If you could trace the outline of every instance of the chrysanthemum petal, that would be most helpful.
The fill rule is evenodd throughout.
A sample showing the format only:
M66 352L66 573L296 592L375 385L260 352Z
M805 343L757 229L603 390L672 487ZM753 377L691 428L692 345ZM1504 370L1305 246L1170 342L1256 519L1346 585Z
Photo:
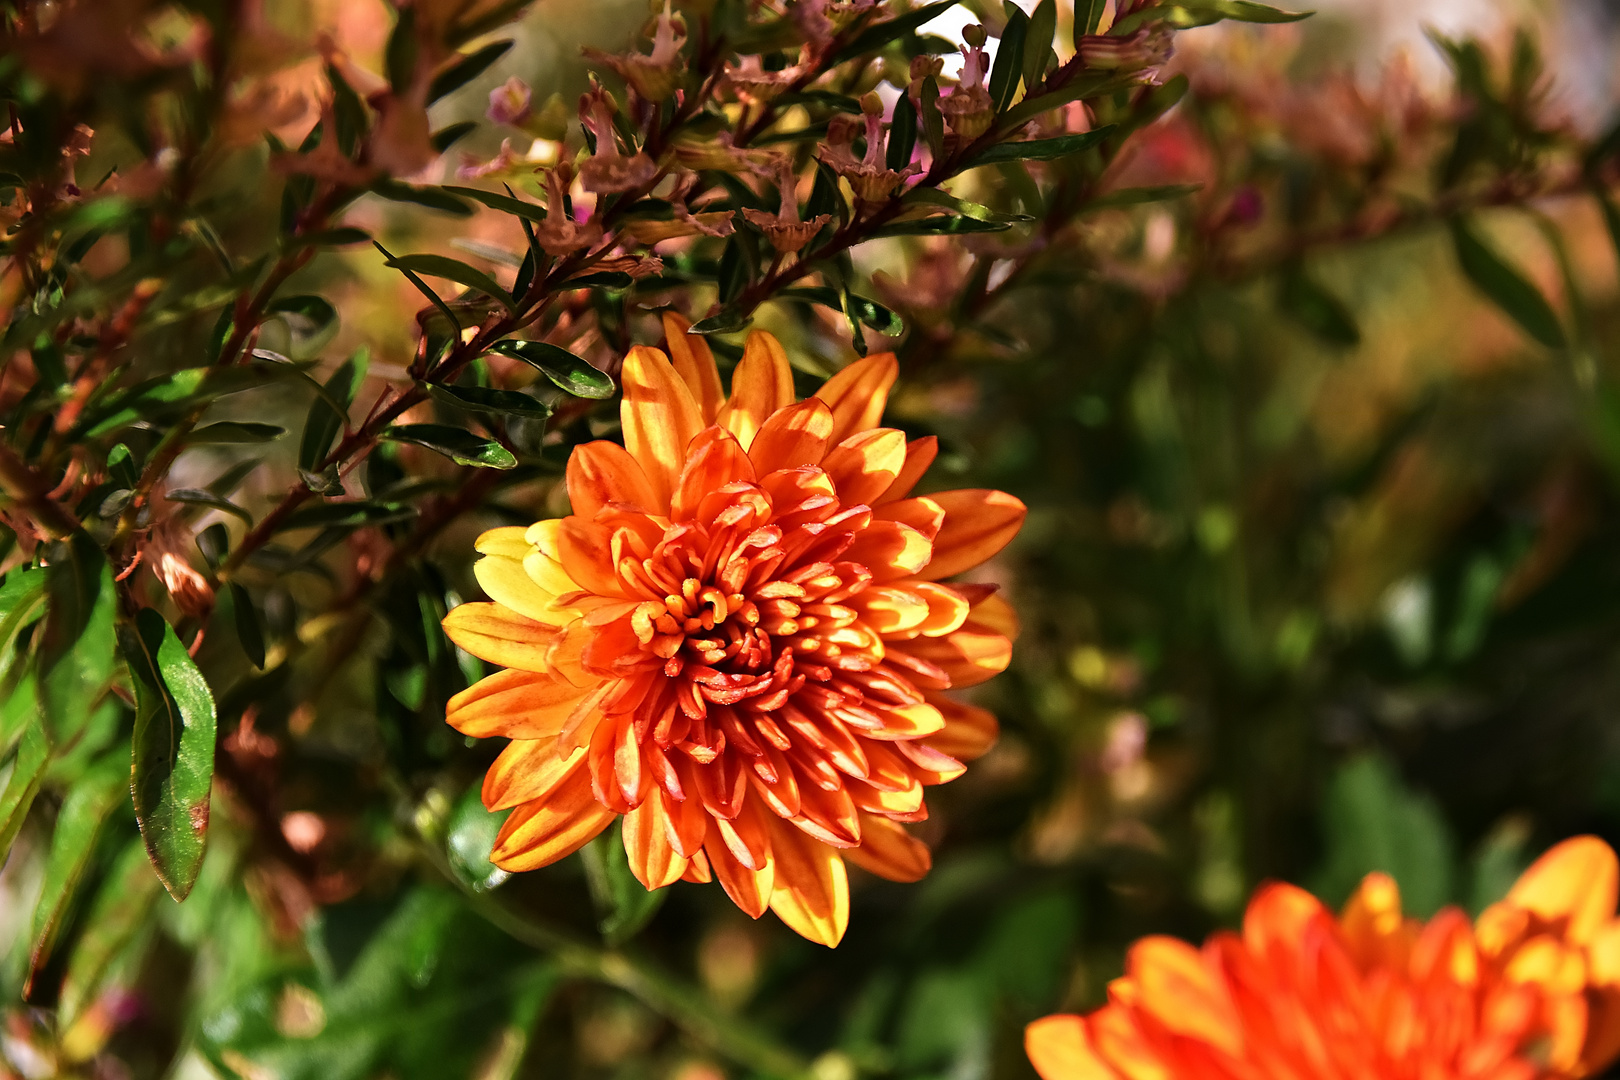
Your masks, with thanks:
M788 824L776 821L772 840L773 860L776 866L775 882L769 902L772 910L791 928L808 939L833 948L839 943L847 927L849 908L847 872L838 851L815 840Z
M1021 501L1007 493L986 489L964 489L937 493L929 496L946 511L945 521L934 541L934 557L922 576L936 580L954 575L978 565L1002 550L1020 530L1028 510Z
M626 449L643 469L657 499L658 511L667 511L670 496L684 464L686 449L692 438L705 426L700 409L684 381L679 377L662 352L638 345L627 355L622 369L623 399L621 407L621 424Z
M963 688L979 684L1004 671L1010 662L1012 645L1009 638L969 619L962 628L948 635L932 638L922 637L894 645L890 651L900 651L933 664L946 672L952 688Z
M618 816L593 799L587 769L575 769L543 798L523 804L514 810L498 834L490 858L495 865L510 871L526 871L548 865L578 850L602 831Z
M760 475L807 465L820 466L830 444L834 423L830 409L818 399L812 398L779 410L768 418L748 448L749 455Z
M872 586L851 598L850 605L861 614L862 622L873 631L881 635L898 635L917 630L927 621L930 611L928 600L911 589L900 585Z
M535 621L554 624L555 595L541 588L526 571L524 562L504 554L491 554L479 559L474 566L475 576L484 592L493 601Z
M762 331L752 331L746 340L743 357L733 373L730 398L720 413L719 422L734 434L744 449L749 449L767 419L776 412L794 403L796 398L791 369L785 352L775 336Z
M675 851L670 843L667 830L666 795L656 792L623 818L622 836L629 866L635 877L649 891L664 887L680 879L688 867L689 860Z
M1103 1061L1092 1047L1085 1018L1071 1014L1046 1016L1029 1024L1025 1030L1025 1050L1042 1080L1120 1080L1120 1076Z
M691 323L683 315L667 310L662 317L670 359L674 368L688 388L697 404L704 423L714 424L725 402L717 367L711 350L705 337L688 333Z
M941 731L927 740L927 745L961 761L970 761L982 756L994 745L999 735L999 724L994 714L985 709L948 698L936 691L925 692L925 697L944 716L945 724Z
M821 465L832 481L842 506L870 505L891 486L905 461L906 447L904 433L896 429L872 428L856 433L841 441L828 452Z
M499 604L475 602L462 604L451 610L442 622L443 628L452 641L468 653L499 666L540 673L550 670L547 654L558 638L558 629L530 619Z
M752 918L758 918L769 906L775 875L773 858L768 860L762 869L752 870L742 865L730 851L716 829L711 827L705 840L703 854L707 856L710 869L727 894L738 907Z
M487 772L482 787L481 796L486 808L493 812L545 798L571 775L583 768L585 752L582 748L566 754L559 752L555 739L513 741L506 746Z
M861 817L862 843L858 847L845 850L842 856L869 872L889 880L900 882L914 882L927 875L931 867L931 854L927 846L909 834L901 824L879 816L863 813Z
M1565 924L1564 937L1573 943L1584 944L1592 940L1600 926L1614 918L1620 883L1620 866L1612 849L1598 837L1580 836L1562 842L1544 854L1523 873L1509 892L1503 903L1524 909L1545 922Z
M880 353L855 361L829 379L814 395L828 404L835 418L832 441L835 445L856 432L877 426L886 406L889 391L898 377L898 365L893 353Z
M532 545L528 539L529 530L521 526L506 526L485 531L476 539L474 547L480 554L491 555L501 555L521 561L532 549Z
M881 583L915 575L929 564L932 548L926 537L911 527L897 522L873 521L856 535L855 540L843 557L866 566L872 572L874 581Z
M912 497L883 504L874 508L873 514L874 520L895 521L912 527L932 542L937 538L945 522L946 516L944 509L930 497Z
M754 466L735 437L724 427L712 426L699 433L689 446L686 462L671 500L670 513L673 521L690 520L706 496L735 481L754 481L755 475Z
M874 505L881 505L907 498L937 456L938 442L936 436L925 436L908 443L905 462L901 470L887 491L879 497Z
M664 509L659 503L659 497L641 466L623 446L603 440L577 445L569 459L566 469L566 485L574 514L588 520L594 518L599 510L610 504L617 504L647 513L661 513Z
M612 564L612 529L605 524L586 521L577 517L566 518L559 533L560 562L567 575L585 591L600 596L628 598L629 594Z
M557 735L577 701L586 692L553 675L543 675L515 669L494 673L452 697L447 706L446 721L464 735L480 738L498 736L522 740L550 739Z
M1241 1027L1224 981L1212 967L1206 955L1179 939L1156 935L1140 939L1127 954L1127 973L1140 992L1139 1006L1171 1031L1197 1039L1235 1055L1242 1049Z

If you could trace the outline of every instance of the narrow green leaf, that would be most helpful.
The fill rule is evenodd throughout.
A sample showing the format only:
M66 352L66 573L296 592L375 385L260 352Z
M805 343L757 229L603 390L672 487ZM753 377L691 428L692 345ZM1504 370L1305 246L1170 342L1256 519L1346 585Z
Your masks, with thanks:
M36 707L33 711L34 720L24 730L13 759L13 766L4 790L0 795L0 861L6 857L39 790L40 783L50 763L51 756L50 745L38 720L38 712Z
M620 289L627 288L634 282L629 274L618 271L603 271L580 275L566 280L560 287L564 289L591 288L605 288Z
M208 507L238 517L251 527L253 523L253 517L249 512L227 499L204 489L178 488L169 490L163 494L166 500L178 503Z
M276 425L253 422L222 421L195 429L186 441L191 444L249 444L275 440L286 434L286 429Z
M79 732L114 675L116 595L111 570L99 546L81 531L62 544L47 570L47 609L39 640L38 671L41 709L45 731L54 745L69 742Z
M901 236L942 235L954 235L1005 231L1011 227L1007 222L981 220L977 218L936 215L905 221L897 222L884 226L870 234L868 239Z
M512 299L501 286L486 274L463 262L445 256L433 254L418 254L389 258L387 266L419 274L444 278L483 293L498 301L510 311L515 311Z
M478 129L479 124L475 121L468 120L452 124L431 133L429 141L436 151L442 154L457 142Z
M334 306L324 298L313 295L297 295L275 299L266 309L268 314L291 314L306 320L312 327L311 333L320 333L337 323L338 314Z
M370 189L375 194L391 201L410 203L462 217L470 216L474 210L464 202L439 187L419 187L389 180L375 182Z
M1550 348L1563 348L1567 340L1557 314L1535 286L1487 245L1466 220L1460 217L1453 220L1451 228L1455 252L1461 269L1474 285L1536 341Z
M936 0L897 17L868 27L836 52L832 59L834 64L880 51L884 45L922 26L956 5L959 0Z
M738 333L753 323L751 318L733 310L723 310L717 314L698 321L687 332L702 335Z
M916 110L908 94L900 94L893 108L889 139L886 150L886 168L900 172L909 164L913 155L918 129L918 119Z
M134 488L139 483L140 469L129 449L124 443L118 443L108 454L107 462L109 474L116 483L125 488Z
M460 57L433 77L429 85L427 101L433 103L478 77L512 48L513 40L508 39L490 43L470 53Z
M278 531L292 531L311 528L356 527L394 522L414 516L415 512L411 507L401 504L354 501L350 502L336 502L306 507L287 515Z
M383 432L382 438L416 444L438 452L463 465L501 469L512 469L518 464L515 456L497 442L477 435L464 429L438 424L409 424L392 426Z
M428 391L439 400L459 408L475 412L497 415L509 415L537 419L546 419L552 414L551 406L523 392L477 387L432 385Z
M216 712L213 698L206 681L167 622L153 609L143 609L120 634L120 643L135 686L137 711L133 743L132 793L137 820L153 867L169 893L177 902L184 899L195 882L205 852L216 739Z
M1604 193L1600 191L1597 195L1605 225L1617 258L1620 259L1620 208Z
M305 234L300 234L285 241L289 245L294 247L311 246L336 247L369 242L373 238L365 230L353 227L339 227Z
M851 313L862 323L887 336L898 336L904 332L904 321L899 315L875 301L825 286L800 286L785 289L778 294L781 299L802 301L821 305L836 311Z
M1074 14L1074 39L1077 50L1081 37L1096 33L1108 0L1076 0Z
M925 203L950 209L959 215L985 221L1008 223L1025 223L1035 220L1031 215L1004 213L992 210L986 206L956 197L940 189L918 186L908 193L904 201L908 203Z
M1284 273L1279 298L1280 308L1308 330L1329 343L1349 347L1360 344L1361 336L1353 314L1340 299L1309 277L1301 267L1294 267Z
M31 941L27 995L41 968L49 961L57 936L70 912L76 888L96 853L96 838L110 813L129 796L130 759L127 750L107 754L68 789L53 828L40 896L33 910L30 933Z
M1022 69L1022 75L1027 94L1041 82L1053 57L1052 43L1055 36L1057 15L1055 0L1041 0L1030 15L1027 29Z
M1110 34L1127 34L1151 22L1161 22L1175 29L1186 29L1209 25L1226 20L1251 23L1272 24L1295 22L1310 17L1314 12L1291 12L1246 0L1184 0L1180 3L1156 5L1140 9L1117 21L1110 29Z
M558 387L575 396L590 399L606 399L616 391L611 378L572 353L555 345L534 341L504 340L491 347L494 352L522 360L537 369Z
M943 155L944 145L944 125L943 116L939 108L939 91L937 81L932 75L923 80L920 95L920 124L927 144L933 159L937 160Z
M824 90L806 90L779 94L772 100L774 105L779 106L796 105L817 105L848 114L860 114L862 110L859 98Z
M396 24L389 37L385 50L385 69L392 91L399 96L407 94L414 77L418 48L416 29L416 11L414 7L406 6L397 9Z
M227 585L231 600L233 620L239 640L244 652L254 667L262 669L265 663L266 651L263 633L258 616L248 592L240 583L233 581Z
M148 928L147 917L154 901L161 892L160 882L150 870L143 842L135 839L126 847L109 872L84 920L85 930L70 958L60 994L59 1015L64 1028L70 1027L96 999L108 973L131 945L139 941Z
M315 384L320 393L310 407L301 437L298 464L301 469L314 470L328 454L333 441L346 424L347 410L362 382L368 365L369 354L362 350L356 352L338 368L323 386Z
M1027 160L1055 160L1089 149L1104 140L1114 129L1110 126L1105 126L1088 132L1045 139L1002 143L990 147L978 156L971 164L982 165L1006 161Z
M1008 0L1004 0L1007 22L996 50L988 85L988 91L996 113L1002 113L1010 106L1019 86L1020 74L1024 64L1024 50L1030 21L1022 9Z
M446 186L442 190L472 199L490 208L540 224L546 220L547 212L545 207L534 203L522 201L516 197L464 186Z

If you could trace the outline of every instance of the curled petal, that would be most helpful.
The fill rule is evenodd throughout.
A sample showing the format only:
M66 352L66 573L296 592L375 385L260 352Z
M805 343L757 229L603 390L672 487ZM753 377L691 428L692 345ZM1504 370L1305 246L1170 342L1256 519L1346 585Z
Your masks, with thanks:
M525 803L542 801L585 765L585 752L583 748L565 753L559 750L554 739L533 741L519 740L508 744L486 774L481 793L483 803L492 813Z
M694 438L689 448L685 464L671 500L670 512L672 520L684 521L692 518L706 497L729 484L740 481L752 482L755 478L754 466L734 435L724 427L714 426L705 429Z
M528 539L529 530L519 526L509 526L489 530L480 535L475 542L475 550L484 555L499 555L521 561L529 554L533 546Z
M1573 943L1584 944L1592 940L1601 926L1614 918L1617 896L1620 885L1620 866L1613 851L1605 842L1594 836L1580 836L1563 841L1544 854L1523 873L1502 903L1526 910L1542 921L1563 926L1563 938Z
M669 839L665 793L656 792L624 817L622 827L623 841L631 871L649 892L666 886L681 878L688 868L689 860L675 851Z
M554 675L539 675L515 669L495 673L452 697L447 706L446 722L462 734L479 738L498 736L521 740L551 739L557 735L585 691Z
M839 443L823 458L822 467L832 481L842 504L846 506L859 504L870 505L891 486L905 462L906 448L904 433L896 429L874 428L858 432Z
M927 436L908 443L905 463L887 491L879 497L874 505L880 505L906 498L920 480L937 455L938 441L935 436Z
M1004 635L970 621L963 628L951 634L936 638L918 638L895 647L894 651L902 651L909 655L936 665L946 673L951 687L962 688L979 684L1006 669L1011 660L1011 641Z
M814 395L829 405L834 417L832 440L835 444L858 432L878 425L887 402L888 392L898 377L898 366L893 353L881 353L855 361L829 379Z
M549 672L548 654L559 637L557 628L543 624L496 603L464 603L451 610L442 622L443 628L452 641L468 653L500 666L538 673Z
M930 691L924 696L944 717L944 727L926 741L928 746L961 761L970 761L982 756L993 746L999 735L999 724L994 714L988 710L947 698L936 691Z
M593 799L588 769L574 770L543 798L523 804L513 811L498 834L490 858L497 866L510 871L532 870L555 862L578 850L602 831L617 815Z
M928 565L932 549L928 539L915 529L897 522L875 521L858 533L854 542L845 554L845 558L863 565L872 570L874 581L885 582L912 575Z
M537 622L555 623L556 596L539 586L526 571L524 562L504 554L492 554L480 559L474 566L475 576L486 595L499 604Z
M1071 1014L1061 1014L1042 1018L1029 1024L1025 1030L1025 1049L1041 1080L1119 1080L1118 1075L1093 1049L1085 1018Z
M768 857L763 867L757 870L746 868L732 853L716 829L711 828L704 843L703 854L707 856L709 866L727 894L737 906L752 918L758 918L770 904L775 875L774 857ZM772 847L774 853L774 837Z
M845 850L842 856L869 872L892 881L913 882L925 877L931 867L931 854L925 844L913 837L898 823L883 817L861 813L862 843L858 847Z

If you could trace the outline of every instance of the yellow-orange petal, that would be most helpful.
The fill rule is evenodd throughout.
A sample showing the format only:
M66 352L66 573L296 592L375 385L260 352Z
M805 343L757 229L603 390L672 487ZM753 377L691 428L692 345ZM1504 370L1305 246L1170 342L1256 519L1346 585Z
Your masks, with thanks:
M945 724L941 731L927 740L926 745L963 762L974 760L986 753L995 743L999 735L999 724L995 715L988 710L948 698L936 691L927 691L924 697L944 716Z
M544 797L522 804L513 811L498 834L490 858L495 865L512 872L532 870L555 862L578 850L602 831L617 815L597 802L592 795L588 770L581 768L574 770Z
M577 445L570 455L566 468L566 484L573 513L587 519L594 518L598 511L610 504L617 504L645 513L661 513L664 509L659 503L659 497L638 461L623 446L603 440Z
M915 882L926 876L931 867L931 854L927 846L909 834L902 825L889 819L862 812L861 817L862 843L843 852L845 858L871 873L889 880L900 882Z
M665 311L662 318L669 355L672 365L695 399L704 423L714 424L725 401L717 367L706 337L687 333L692 323L683 316L672 311Z
M838 443L856 432L877 426L885 408L889 391L898 376L898 365L893 353L880 353L855 361L829 379L814 395L828 404L834 416L833 444Z
M887 491L879 497L874 505L881 505L907 498L938 455L938 439L934 436L925 436L907 444L906 457L903 467Z
M1027 1055L1042 1080L1120 1080L1119 1074L1109 1067L1092 1046L1085 1019L1072 1013L1044 1017L1031 1023L1025 1028L1025 1047Z
M1561 842L1537 859L1513 885L1503 903L1523 909L1545 922L1563 925L1563 937L1579 945L1590 942L1600 927L1614 917L1620 882L1620 866L1612 849L1596 836L1579 836Z
M1609 921L1597 931L1588 947L1588 978L1587 997L1591 1008L1585 1045L1581 1057L1583 1072L1594 1075L1620 1055L1620 921Z
M938 536L946 518L945 510L930 497L913 497L883 504L873 509L873 520L897 521L914 528L931 542Z
M550 670L548 655L558 636L557 628L540 623L498 604L474 602L461 604L448 613L441 625L453 642L468 653L499 666L540 673Z
M567 574L583 590L598 596L628 598L629 594L613 565L613 530L606 524L586 521L576 517L565 518L559 533L560 563Z
M772 849L776 872L769 903L772 910L791 928L808 939L833 948L841 939L848 924L849 904L847 872L839 852L807 835L790 824L778 820L773 823Z
M762 331L752 331L746 340L743 357L733 373L730 398L719 414L719 423L731 431L745 450L750 448L758 432L773 413L794 403L795 395L791 368L784 349L773 335Z
M927 621L930 610L928 600L909 587L905 585L873 585L852 597L846 603L859 613L862 623L875 633L886 636L902 635L917 631Z
M526 569L525 563L504 554L485 555L474 564L474 574L484 592L490 599L503 606L537 622L552 624L556 622L556 596L540 587Z
M965 688L984 682L1005 670L1010 663L1012 642L1005 636L970 620L961 629L941 637L921 637L893 645L892 650L903 652L933 664L945 671L953 688Z
M478 553L488 555L499 555L521 561L532 551L532 545L528 539L529 529L521 526L506 526L485 531L476 540L474 546Z
M666 827L665 792L655 790L623 819L622 836L629 866L636 879L650 891L672 884L686 872L690 861L675 851L670 843Z
M755 475L754 466L733 434L721 426L711 426L698 434L689 445L686 463L671 499L670 512L673 521L688 520L697 510L703 499L725 485L738 481L754 481Z
M986 489L963 489L936 493L929 496L946 511L945 521L934 541L934 558L921 576L935 580L955 575L982 563L1003 549L1019 531L1027 515L1027 508L1020 500L1003 492Z
M1139 992L1139 1006L1169 1030L1197 1039L1234 1055L1242 1052L1242 1027L1224 980L1204 953L1177 939L1155 935L1140 939L1127 954L1127 973Z
M1265 957L1275 953L1284 955L1298 948L1298 943L1304 939L1307 925L1313 921L1332 919L1317 897L1291 884L1272 882L1262 886L1255 892L1245 910L1241 934L1244 945L1257 956Z
M716 829L710 828L704 843L702 854L707 856L708 866L727 894L738 907L752 918L758 918L769 906L775 875L774 858L769 858L761 869L753 870L742 865L728 848Z
M1398 884L1387 873L1375 872L1367 875L1344 906L1339 921L1346 946L1353 958L1367 970L1378 964L1397 970L1405 968L1413 939L1402 913Z
M874 582L883 583L914 575L929 563L932 549L926 537L909 526L890 521L873 521L856 535L854 542L844 554L844 558L862 564L872 571Z
M658 512L666 512L671 494L684 464L686 449L692 438L705 426L700 409L690 391L661 351L637 345L629 353L622 368L623 400L621 406L621 423L626 450L641 466L656 497Z
M498 736L523 740L551 739L558 734L571 711L586 691L553 675L540 675L516 669L494 673L452 697L447 704L446 721L461 734L479 738Z
M767 419L747 449L759 475L806 466L820 466L830 444L834 423L832 414L824 402L812 397L803 402L780 409Z
M569 753L560 752L554 739L513 741L506 746L486 773L481 792L483 804L492 812L545 798L585 764L585 750L581 748Z
M890 487L905 461L906 447L904 433L896 429L872 428L854 434L834 446L825 456L821 466L833 483L841 504L847 507L859 504L870 505Z

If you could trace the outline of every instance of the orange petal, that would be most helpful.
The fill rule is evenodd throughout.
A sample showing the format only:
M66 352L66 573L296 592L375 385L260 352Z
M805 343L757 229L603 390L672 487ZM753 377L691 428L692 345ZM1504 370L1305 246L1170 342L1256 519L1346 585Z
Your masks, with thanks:
M711 823L725 845L743 867L756 871L764 869L771 858L771 836L758 800L745 796L739 813L732 819L714 818Z
M666 829L665 792L655 791L623 819L622 835L630 869L640 883L650 891L672 884L686 872L690 861L673 850Z
M1224 979L1203 953L1184 942L1156 934L1139 940L1128 952L1126 971L1140 993L1139 1006L1170 1030L1208 1044L1235 1055L1242 1051L1242 1029Z
M988 710L947 698L935 691L925 692L926 699L943 714L945 725L941 731L927 740L928 746L961 761L970 761L982 756L995 744L999 734L999 724L995 715Z
M923 738L939 733L944 728L944 718L940 710L925 702L917 702L912 704L893 706L879 712L884 721L881 729L862 731L866 737L884 741L909 740Z
M1617 893L1620 888L1620 871L1614 851L1602 840L1594 836L1580 836L1563 841L1544 854L1521 875L1504 900L1505 904L1524 909L1545 922L1564 925L1564 937L1573 943L1584 944L1592 940L1599 928L1614 917Z
M963 688L984 682L1005 670L1010 662L1012 643L1007 637L970 620L962 629L942 637L932 638L922 637L894 645L892 651L901 651L936 665L945 671L953 688Z
M555 623L556 596L540 587L526 571L524 562L502 554L483 556L474 566L475 576L486 595L501 605L538 622Z
M872 571L874 581L881 583L916 574L929 563L932 549L928 539L915 529L897 522L887 521L874 521L858 533L853 544L844 554L843 558L863 565Z
M588 769L579 768L574 770L544 798L525 803L513 811L498 834L490 858L497 866L510 871L527 871L551 864L578 850L606 828L616 815L592 798Z
M682 876L682 880L700 884L710 883L713 879L711 868L707 858L703 851L698 851L691 858L687 870Z
M788 926L809 940L834 948L841 939L847 926L849 909L847 872L838 851L810 837L790 824L778 820L773 823L772 849L776 870L775 882L770 899L770 907Z
M508 670L491 675L449 699L446 711L446 722L462 734L478 738L497 736L523 740L555 738L577 702L587 692L553 675L538 675L522 670Z
M699 433L689 445L685 464L671 500L670 513L672 520L683 521L693 517L704 498L725 485L737 481L754 481L755 469L735 437L723 427L712 426Z
M1597 932L1588 948L1589 977L1586 995L1591 1007L1586 1042L1581 1058L1583 1075L1596 1075L1620 1054L1620 922L1608 922Z
M555 739L533 741L521 740L509 743L486 773L480 794L486 808L493 812L528 802L542 800L585 764L585 749L579 748L570 753L560 753Z
M807 465L819 466L827 451L834 424L832 413L820 399L813 398L774 412L765 422L747 450L759 476Z
M697 402L704 424L714 424L725 401L715 361L705 336L688 334L691 322L673 311L665 311L662 318L670 358L673 366Z
M925 877L931 867L931 854L927 846L909 834L901 824L879 816L861 813L862 844L858 847L845 850L843 856L869 872L892 881L913 882Z
M719 415L719 422L734 434L744 449L749 449L766 420L777 411L794 403L796 399L791 369L784 349L773 335L762 331L751 331L746 341L743 357L732 375L730 399Z
M558 535L561 565L565 572L584 591L599 596L629 598L630 594L613 566L612 545L613 530L604 524L589 522L577 516L564 519Z
M821 466L833 482L841 504L846 507L860 504L869 505L891 485L904 463L906 448L904 433L896 429L874 428L858 432L838 444L824 458Z
M698 406L691 393L662 352L638 345L626 356L621 375L623 387L621 418L625 447L642 468L655 495L659 512L667 511L669 499L684 463L686 449L692 438L705 426Z
M528 539L528 529L521 526L506 526L485 531L476 539L474 547L480 554L491 555L500 555L521 561L529 554L533 546Z
M938 449L938 439L934 436L927 436L908 443L904 465L890 487L873 505L880 505L906 498L936 458Z
M1085 1019L1072 1013L1043 1017L1031 1023L1025 1028L1025 1047L1027 1055L1042 1080L1120 1080L1119 1074L1109 1067L1092 1046Z
M774 859L768 859L764 867L758 870L751 870L741 864L726 846L717 829L709 828L702 853L707 856L710 868L727 894L738 907L752 918L758 918L769 905L774 881Z
M922 576L936 580L954 575L978 565L1002 550L1018 532L1027 514L1027 509L1019 499L1002 492L984 489L965 489L936 493L929 496L946 511L945 523L934 540L934 557Z
M1013 642L1019 638L1020 628L1016 612L1002 596L992 593L975 603L970 613L968 622L1003 635Z
M499 666L540 673L550 670L548 655L559 634L557 628L537 622L499 604L474 602L461 604L448 613L441 625L453 642L468 653Z
M860 615L862 623L874 632L883 635L910 635L927 621L930 609L927 599L905 586L872 585L847 601Z
M669 843L678 854L688 858L702 858L701 850L707 835L710 818L695 798L688 797L684 802L671 802L666 808L665 824Z
M938 536L945 522L946 516L944 509L930 497L913 497L883 504L875 508L873 514L874 520L898 521L915 529L932 541Z
M832 440L835 444L857 432L877 426L886 405L888 394L898 375L897 361L892 353L881 353L855 361L829 379L814 395L829 404L835 420Z
M607 504L617 504L646 513L662 512L657 495L639 463L623 446L605 441L595 441L576 446L570 456L566 470L566 484L574 515L590 520Z

